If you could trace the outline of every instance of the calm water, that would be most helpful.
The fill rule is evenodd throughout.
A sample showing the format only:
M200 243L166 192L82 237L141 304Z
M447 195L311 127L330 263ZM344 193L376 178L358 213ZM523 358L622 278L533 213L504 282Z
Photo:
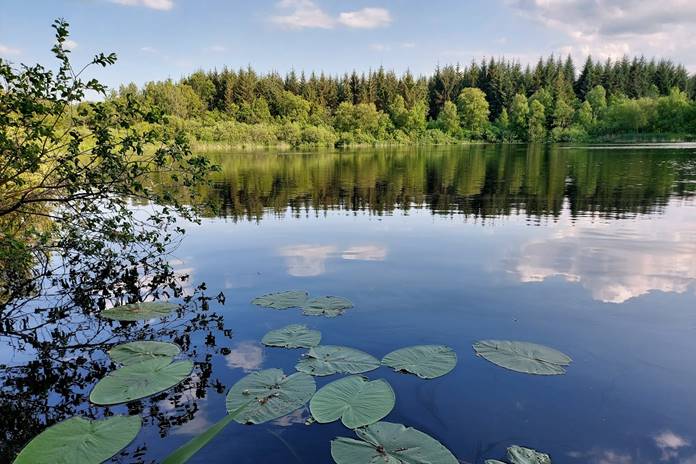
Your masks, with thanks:
M439 439L464 463L482 463L485 458L503 458L505 448L514 443L548 452L557 463L696 463L696 223L696 149L695 145L609 148L477 147L297 154L271 153L214 155L223 170L215 176L215 187L200 193L219 206L219 216L205 218L200 226L190 226L173 262L192 277L191 286L206 281L211 292L224 291L227 303L212 307L225 321L189 331L172 324L169 338L184 345L187 355L199 361L194 379L173 393L130 406L131 412L141 412L148 424L121 462L156 461L225 415L225 393L234 382L253 370L275 367L291 372L302 351L264 348L259 341L268 330L300 322L322 331L323 343L355 347L379 357L397 348L415 344L448 344L458 353L459 363L452 373L429 382L381 368L366 375L389 380L397 395L396 409L384 420L411 425ZM330 463L330 439L353 434L339 423L304 425L308 412L304 409L270 424L255 426L230 425L191 463ZM524 340L549 345L569 354L574 360L565 376L536 377L503 370L473 355L472 342L486 338ZM22 391L22 398L38 397L35 411L25 411L33 429L77 412L104 413L83 401L95 378L62 379L60 389L8 385L6 377L4 402L13 388ZM315 295L341 295L353 300L355 307L336 319L302 317L298 310L276 311L252 306L249 301L260 294L287 289L304 289ZM23 365L30 361L5 349L3 363ZM82 356L104 360L103 350L85 350ZM317 378L319 387L338 377ZM121 414L130 409L118 407L110 410Z

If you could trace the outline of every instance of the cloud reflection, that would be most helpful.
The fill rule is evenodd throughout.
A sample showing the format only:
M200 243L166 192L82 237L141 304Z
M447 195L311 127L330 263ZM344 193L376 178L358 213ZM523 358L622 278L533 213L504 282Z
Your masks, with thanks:
M513 270L521 282L540 282L552 277L561 277L570 282L576 282L589 290L594 299L610 303L620 303L653 291L684 293L696 282L696 222L681 210L678 215L649 220L640 219L604 223L570 224L564 225L548 238L527 242L522 248Z
M326 261L331 258L340 255L343 260L377 261L384 261L387 254L387 248L382 245L370 244L353 246L339 252L338 246L330 245L306 244L299 244L280 248L278 252L280 256L286 257L287 274L296 277L312 277L324 274L326 271Z
M387 250L385 246L371 245L365 245L361 246L354 246L347 249L342 253L341 257L346 260L380 261L384 261L387 254Z
M245 341L239 343L230 353L225 356L225 361L228 367L233 368L241 368L245 372L249 372L257 370L261 368L264 359L263 348L259 343L252 341Z
M335 252L336 248L330 245L295 245L281 248L278 253L286 258L287 271L289 275L296 277L311 277L320 275L326 272L325 263L331 254Z

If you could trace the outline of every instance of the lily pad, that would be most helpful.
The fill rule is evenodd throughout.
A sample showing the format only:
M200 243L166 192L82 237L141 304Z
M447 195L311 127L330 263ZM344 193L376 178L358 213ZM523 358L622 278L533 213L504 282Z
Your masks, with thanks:
M279 418L291 413L306 404L314 394L316 390L316 384L312 377L303 373L296 373L286 377L281 369L268 369L249 374L233 385L226 397L226 405L228 412L239 410L242 406L246 406L240 413L236 414L234 420L243 424L258 424Z
M371 381L361 376L350 376L335 381L321 388L312 398L310 402L310 411L316 422L327 423L340 419L345 426L352 429L372 424L380 420L390 413L395 404L395 394L388 382L381 379Z
M193 363L189 360L173 362L168 358L158 358L122 367L110 373L96 384L90 394L90 401L95 404L102 405L111 405L124 403L143 398L166 390L178 384L189 376L193 368Z
M114 361L125 365L129 365L157 358L167 358L171 359L178 355L181 350L177 345L169 343L154 341L137 341L118 345L109 350L108 354Z
M532 343L516 341L485 340L474 343L473 347L478 355L499 366L513 371L538 375L560 375L565 373L565 367L571 363L572 359L563 353L554 349L545 346Z
M171 303L157 301L159 302L145 302L123 305L104 310L99 315L108 319L122 321L136 321L147 320L160 317L168 316L172 311L179 306Z
M449 347L442 345L419 345L396 350L386 355L382 360L382 364L389 366L398 371L408 372L416 375L421 378L427 379L431 379L442 376L450 372L456 366L457 360L456 353Z
M335 317L343 314L345 310L354 307L351 301L345 298L336 296L323 296L310 299L302 306L303 314L308 315L316 316Z
M434 438L416 429L399 424L387 422L378 422L367 427L356 429L355 431L360 440L342 437L331 441L331 454L336 464L369 464L378 463L401 464L458 464L459 462L456 458L447 448Z
M309 348L319 345L321 338L321 332L309 329L304 325L294 324L279 329L270 331L263 337L262 342L264 345L288 348Z
M310 349L307 355L302 359L298 363L295 367L298 371L317 376L324 376L338 373L357 374L367 372L378 368L380 364L378 360L369 354L359 350L347 347L327 345L322 345Z
M507 459L513 464L551 464L551 459L549 455L544 453L539 452L532 449L522 447L515 445L513 445L507 449Z
M73 417L49 427L30 441L15 459L14 464L47 464L64 463L77 464L100 463L109 459L131 443L140 431L142 419L138 416L115 416L106 419L90 421L81 417Z
M309 295L306 291L298 291L294 290L292 291L288 291L271 293L255 298L252 303L259 306L282 310L297 307L302 307L307 300Z

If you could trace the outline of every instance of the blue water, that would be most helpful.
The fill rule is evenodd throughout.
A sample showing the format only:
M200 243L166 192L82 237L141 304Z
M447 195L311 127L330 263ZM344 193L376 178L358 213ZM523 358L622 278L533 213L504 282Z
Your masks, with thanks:
M397 395L396 406L385 420L413 426L443 442L464 464L504 458L506 447L515 443L551 454L554 463L696 463L696 203L692 196L696 179L696 149L690 146L653 149L530 149L522 146L503 149L486 147L303 154L224 154L213 157L224 166L208 196L218 199L222 210L191 226L172 260L180 271L191 274L191 286L204 281L213 292L224 291L227 303L214 306L233 333L230 339L214 328L215 346L230 349L209 356L211 372L207 388L183 390L176 406L168 396L155 403L164 415L195 405L195 411L183 424L145 428L131 449L146 444L143 460L157 461L225 415L225 391L248 372L275 367L290 373L303 351L262 347L259 340L269 330L300 322L323 332L322 343L355 347L379 358L397 348L417 344L446 344L456 351L459 363L450 374L430 381L380 368L365 375L388 380ZM330 440L354 434L339 423L304 425L309 413L305 408L272 423L252 426L232 424L190 461L196 463L330 463ZM529 341L555 347L574 358L565 375L548 377L526 375L505 370L473 355L472 342L491 338ZM354 307L338 318L305 317L297 310L276 311L249 304L255 296L287 289L305 289L313 295L341 295L353 301ZM340 376L316 378L319 387ZM201 352L187 354L202 362Z

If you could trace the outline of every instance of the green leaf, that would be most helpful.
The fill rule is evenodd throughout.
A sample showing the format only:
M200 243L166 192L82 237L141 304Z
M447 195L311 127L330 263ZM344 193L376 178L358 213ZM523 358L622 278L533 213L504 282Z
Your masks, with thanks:
M111 372L104 378L97 383L90 394L90 401L95 404L102 405L111 405L129 402L162 392L178 384L189 376L193 368L193 363L189 360L173 362L168 358L158 358L126 366Z
M324 296L310 299L302 306L303 314L308 315L316 316L335 317L343 314L345 310L354 307L351 301L345 298L336 296Z
M513 445L507 449L507 457L511 464L551 464L551 457L547 454L538 452L532 449L522 447L515 445Z
M288 348L309 348L319 345L321 338L321 332L308 329L305 325L293 324L282 328L270 331L262 338L262 343L268 346L272 346Z
M390 413L395 404L395 394L388 382L381 379L371 381L361 376L350 376L335 381L321 388L312 398L310 402L310 412L317 422L326 423L340 419L345 426L352 429L372 424L380 420Z
M131 443L140 431L142 419L138 416L115 416L106 419L92 421L79 417L73 417L49 427L30 441L15 459L14 464L54 464L58 463L73 464L85 464L100 463L109 459Z
M312 377L303 373L297 373L287 376L279 369L268 369L249 374L234 384L226 396L226 405L228 412L246 406L242 413L234 417L237 422L247 424L258 424L279 418L291 413L306 404L316 391L316 384Z
M387 422L378 422L363 428L359 428L355 431L360 440L341 437L331 441L331 454L336 464L374 464L378 463L393 464L458 464L459 462L453 454L437 440L419 430L399 424Z
M169 343L154 341L136 341L115 346L107 352L114 361L125 365L129 365L148 360L159 358L169 358L170 360L179 354L181 350L177 345Z
M302 307L308 298L308 293L305 291L298 291L295 290L291 291L287 291L267 294L256 298L252 301L252 303L259 306L281 310L296 307Z
M138 321L151 319L168 316L172 311L179 306L171 303L159 302L145 302L123 305L104 310L100 314L100 316L109 319L123 321Z
M442 376L450 372L456 366L457 360L456 353L449 347L442 345L417 345L396 350L386 355L382 360L382 364L389 366L397 371L408 372L425 379L430 379Z
M192 439L177 449L163 460L161 464L184 464L196 453L205 446L225 428L246 406L245 405L228 414L210 427L206 431Z
M327 345L322 345L310 349L307 355L302 359L298 363L295 367L298 371L317 376L324 376L339 373L357 374L367 372L378 368L380 364L378 360L372 356L362 351L348 347Z
M477 355L501 367L518 372L539 375L559 375L565 373L565 367L571 363L572 359L563 353L554 349L545 346L532 343L516 341L485 340L477 342L473 345Z

